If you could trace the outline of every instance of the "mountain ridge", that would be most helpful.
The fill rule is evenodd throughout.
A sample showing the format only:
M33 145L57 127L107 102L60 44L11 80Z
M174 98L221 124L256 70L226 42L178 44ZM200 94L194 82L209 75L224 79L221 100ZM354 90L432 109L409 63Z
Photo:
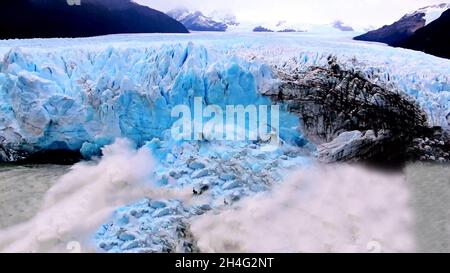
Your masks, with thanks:
M79 5L69 5L66 0L17 0L4 2L0 14L0 39L29 38L57 38L86 37L113 34L128 33L188 33L187 29L180 23L161 12L146 6L142 6L132 1L109 0L105 1L95 0L82 0Z
M390 25L386 25L381 28L371 31L359 36L353 38L354 40L378 42L384 43L394 47L399 47L421 51L437 56L446 58L450 58L450 47L448 37L450 37L450 24L449 20L450 14L450 4L439 4L441 5L428 6L411 13L406 14L399 20Z
M401 42L397 45L401 47L421 51L430 54L450 59L450 47L449 43L450 31L450 9L441 15L441 17L423 28L422 28L415 32L412 36Z
M185 8L177 8L166 12L167 15L176 20L180 22L188 29L192 31L218 31L223 32L228 29L228 25L224 22L217 21L210 17L205 15L200 11L196 11L192 12Z
M380 28L373 30L361 35L354 37L355 40L378 42L385 43L392 46L397 46L406 39L412 36L415 32L436 20L437 20L446 9L450 9L450 4L439 4L425 7L404 15L397 21L389 25L386 25Z

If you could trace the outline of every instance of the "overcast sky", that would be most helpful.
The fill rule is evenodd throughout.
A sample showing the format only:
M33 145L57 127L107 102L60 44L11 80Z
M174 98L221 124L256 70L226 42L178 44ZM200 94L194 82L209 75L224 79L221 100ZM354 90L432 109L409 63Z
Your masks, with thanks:
M446 0L133 0L136 2L147 5L158 10L165 11L178 7L186 7L192 10L199 10L206 13L216 10L229 11L238 17L241 21L264 22L272 22L285 20L296 23L326 24L338 19L342 20L349 25L358 26L373 26L378 27L397 20L406 13L431 4L435 4L446 2Z

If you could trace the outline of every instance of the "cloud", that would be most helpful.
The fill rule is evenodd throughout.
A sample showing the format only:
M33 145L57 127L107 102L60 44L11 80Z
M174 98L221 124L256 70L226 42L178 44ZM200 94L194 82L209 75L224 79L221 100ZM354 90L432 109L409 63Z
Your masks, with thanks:
M389 0L281 0L277 1L269 0L229 0L225 1L219 0L136 0L136 2L147 5L160 10L165 11L178 7L183 6L193 10L200 10L206 13L216 10L232 11L240 20L248 21L261 22L287 20L291 22L302 23L325 24L339 19L350 25L360 27L371 26L379 26L394 22L406 13L427 5L440 3L445 0L397 0L393 1Z

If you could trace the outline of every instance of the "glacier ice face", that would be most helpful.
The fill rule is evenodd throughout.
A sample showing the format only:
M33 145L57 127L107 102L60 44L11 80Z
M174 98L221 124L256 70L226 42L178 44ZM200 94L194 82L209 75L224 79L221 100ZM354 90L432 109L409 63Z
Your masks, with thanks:
M138 49L117 49L110 47L96 53L79 50L70 50L60 54L48 53L29 54L18 48L10 50L5 56L1 65L0 84L1 95L0 108L3 112L0 131L8 144L33 151L43 149L61 149L80 150L84 155L89 156L98 153L101 147L112 142L116 137L127 137L141 146L155 137L163 137L165 131L169 129L174 121L171 115L171 109L176 105L187 105L192 107L194 97L202 97L204 104L229 105L270 104L270 100L260 95L259 90L275 86L277 82L270 70L263 64L256 62L249 62L232 55L223 60L204 47L189 43L185 45L164 45L158 48Z
M275 72L302 70L313 65L324 65L329 55L336 55L346 68L358 70L375 83L386 85L398 89L415 98L428 115L430 125L450 128L448 120L450 113L450 61L413 51L386 47L381 45L356 42L342 36L325 37L311 34L212 34L173 35L116 35L85 39L13 40L0 42L0 53L4 56L0 66L0 140L5 149L32 151L43 149L62 149L81 150L87 156L98 153L100 147L112 142L115 137L126 137L141 145L155 137L161 138L174 121L170 117L170 109L177 104L191 105L193 96L203 96L205 103L226 104L267 104L271 102L259 94L270 94L276 92L279 82ZM293 128L295 121L284 123L284 128Z

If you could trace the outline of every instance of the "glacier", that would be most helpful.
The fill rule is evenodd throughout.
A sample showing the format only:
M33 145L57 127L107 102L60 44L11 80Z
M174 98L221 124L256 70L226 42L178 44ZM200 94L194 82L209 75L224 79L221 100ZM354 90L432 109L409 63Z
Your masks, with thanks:
M0 70L3 117L1 123L2 138L10 146L29 151L60 149L79 150L87 157L96 154L103 145L110 144L116 137L127 137L140 146L155 138L161 138L174 122L170 115L171 109L176 105L193 105L193 97L202 97L205 104L226 105L270 104L270 100L259 94L276 85L276 80L269 67L257 62L250 62L238 57L221 58L201 45L188 44L184 45L177 44L145 49L118 49L110 47L96 53L80 50L65 51L60 53L28 53L20 48L13 48L5 54ZM293 120L286 117L286 128L292 126Z
M394 49L381 45L356 42L340 35L332 38L309 34L212 34L174 35L126 35L108 36L88 39L10 40L0 42L0 54L4 55L0 67L0 107L2 114L0 121L0 140L12 149L32 152L44 149L60 149L81 150L88 157L117 137L128 137L140 145L162 135L171 126L170 110L174 105L183 104L190 105L193 96L203 97L209 104L270 104L261 94L268 94L276 89L279 82L273 70L281 69L288 71L301 70L313 65L324 65L329 55L336 55L347 68L358 70L375 83L391 86L404 92L416 100L428 115L430 126L440 126L450 129L450 61L403 49ZM293 124L285 124L285 129Z
M193 97L202 97L204 105L272 105L267 95L276 94L281 83L278 72L303 71L309 67L326 65L329 55L336 56L345 69L357 71L375 83L401 92L414 99L427 114L429 125L450 129L450 61L410 50L391 48L381 44L357 42L342 34L329 36L307 33L264 33L240 34L195 33L187 35L115 35L83 39L15 40L0 41L0 53L3 57L0 66L0 160L21 158L14 151L29 153L45 150L67 150L78 151L87 159L101 155L102 148L112 143L118 138L127 138L137 146L149 148L158 163L151 180L160 188L188 189L198 198L197 203L191 204L174 199L155 200L148 198L118 209L107 223L101 226L92 237L97 251L116 252L190 252L197 251L186 226L190 218L207 212L220 210L244 198L269 189L275 184L283 181L287 172L297 166L308 166L314 159L318 149L301 133L299 118L285 111L281 113L281 138L284 144L274 151L266 151L261 143L249 141L237 142L204 141L200 142L175 141L170 138L170 129L175 120L171 116L171 108L181 104L193 107Z

